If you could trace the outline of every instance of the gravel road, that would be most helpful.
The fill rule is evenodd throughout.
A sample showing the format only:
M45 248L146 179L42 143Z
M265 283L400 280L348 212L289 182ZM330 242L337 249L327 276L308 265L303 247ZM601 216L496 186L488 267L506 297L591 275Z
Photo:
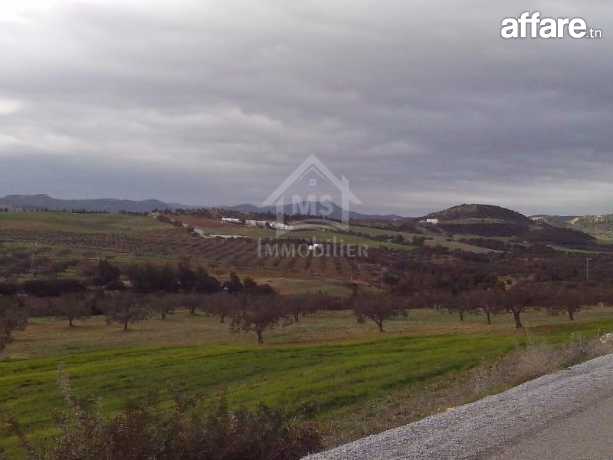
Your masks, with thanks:
M307 457L310 460L347 459L493 459L503 460L520 459L556 460L575 459L613 459L613 355L607 355L554 374L541 377L500 394L477 401L405 426L367 437L325 452Z

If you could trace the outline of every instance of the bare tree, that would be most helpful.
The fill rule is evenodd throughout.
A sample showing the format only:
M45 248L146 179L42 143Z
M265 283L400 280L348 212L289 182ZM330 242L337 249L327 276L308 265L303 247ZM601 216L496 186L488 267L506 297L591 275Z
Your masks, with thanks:
M219 317L221 323L225 323L225 317L231 317L242 308L244 303L243 298L233 294L229 294L225 292L218 293L206 296L202 301L203 303L201 307L203 310L209 314L214 315Z
M470 291L463 291L457 294L448 294L446 305L449 310L454 310L458 312L460 321L464 321L465 317L465 313L469 311L473 308L474 296Z
M179 297L178 301L181 307L188 309L191 315L196 315L196 311L204 306L203 295L195 293L188 293L190 294L185 294Z
M484 289L477 288L467 292L464 294L471 306L471 309L476 309L481 310L486 317L487 325L492 325L491 315L497 311L499 304L498 296L501 291L494 288Z
M406 315L406 301L398 297L387 295L376 296L363 294L355 296L352 302L353 310L359 322L364 321L365 318L375 322L380 332L384 332L383 324L385 320L393 318L402 315Z
M107 319L107 323L115 322L123 325L123 330L127 332L129 324L145 320L150 316L150 309L147 308L143 297L130 293L122 293L117 295L111 296L105 301L105 306L104 310Z
M564 310L567 314L570 321L574 321L576 313L586 306L592 304L596 304L604 298L602 291L597 287L586 283L572 284L565 283L565 284L551 286L547 291L547 305L550 310Z
M27 326L28 320L28 314L24 304L20 300L15 297L4 296L0 296L0 353L13 339L12 333L17 330L23 330Z
M176 306L180 305L182 296L160 293L158 294L146 296L145 303L152 312L159 314L161 320L165 320L169 314L173 314Z
M96 305L97 300L95 294L79 293L64 295L56 301L55 300L56 305L54 308L58 317L59 318L66 319L70 328L74 327L74 321L88 318L91 314Z
M320 309L325 309L325 307L331 303L329 298L322 294L298 294L284 297L284 304L288 313L292 315L294 322L299 322L301 317L303 317L308 314L313 313Z
M274 328L282 320L287 319L286 311L279 296L241 296L241 306L232 316L231 330L234 332L244 331L245 332L253 332L257 335L258 344L263 344L264 340L263 335L265 330ZM283 324L290 324L286 320Z
M521 320L521 314L526 308L536 306L540 303L542 306L546 301L545 285L534 283L519 283L500 294L501 306L512 313L516 329L523 329L523 324Z

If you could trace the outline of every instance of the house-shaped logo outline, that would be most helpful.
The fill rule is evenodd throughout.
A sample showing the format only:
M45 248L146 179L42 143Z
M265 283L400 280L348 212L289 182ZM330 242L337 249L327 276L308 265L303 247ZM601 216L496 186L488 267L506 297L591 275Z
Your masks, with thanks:
M261 205L267 207L275 206L277 213L277 220L279 224L283 223L285 201L283 195L291 186L304 178L309 172L314 172L331 183L340 192L341 198L341 202L340 206L342 211L341 223L336 225L345 230L349 227L350 215L350 204L361 204L362 202L350 191L348 179L344 176L338 177L318 158L314 155L310 155L307 159L290 174L268 197Z

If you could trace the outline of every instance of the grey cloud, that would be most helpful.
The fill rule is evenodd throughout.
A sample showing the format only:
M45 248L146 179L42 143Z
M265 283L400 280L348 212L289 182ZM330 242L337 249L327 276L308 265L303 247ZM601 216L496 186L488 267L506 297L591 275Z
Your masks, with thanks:
M496 202L528 212L613 212L607 196L612 175L610 129L613 124L613 64L607 31L613 32L613 7L606 1L529 1L513 6L482 0L463 3L347 0L297 2L280 0L172 1L56 1L47 9L27 0L28 13L19 13L17 0L0 5L0 163L0 192L47 192L69 197L119 195L126 198L156 197L167 200L201 204L260 202L309 154L316 154L338 174L347 176L366 210L414 214L466 201ZM549 15L577 15L605 30L605 40L503 40L497 35L500 19L530 9ZM36 182L26 180L26 170L37 171Z

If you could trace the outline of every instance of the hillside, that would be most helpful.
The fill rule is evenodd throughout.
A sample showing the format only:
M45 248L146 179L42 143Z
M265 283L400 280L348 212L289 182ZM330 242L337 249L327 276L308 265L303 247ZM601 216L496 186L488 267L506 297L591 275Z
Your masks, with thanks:
M601 215L596 215L574 216L569 218L565 218L558 216L546 216L546 222L552 222L561 221L563 226L567 228L587 233L600 240L609 241L613 240L613 215L609 214L605 214Z
M424 219L438 219L442 221L477 220L493 220L526 225L530 224L531 220L527 217L515 211L498 206L481 204L462 204L437 212L432 213L424 217Z
M463 204L429 214L421 219L422 224L428 219L438 219L438 224L423 225L430 231L443 232L449 235L457 235L476 236L482 238L504 238L510 242L522 243L532 243L570 247L584 247L592 245L595 241L594 237L578 228L553 224L542 216L531 219L522 214L512 210L498 206L481 204Z

